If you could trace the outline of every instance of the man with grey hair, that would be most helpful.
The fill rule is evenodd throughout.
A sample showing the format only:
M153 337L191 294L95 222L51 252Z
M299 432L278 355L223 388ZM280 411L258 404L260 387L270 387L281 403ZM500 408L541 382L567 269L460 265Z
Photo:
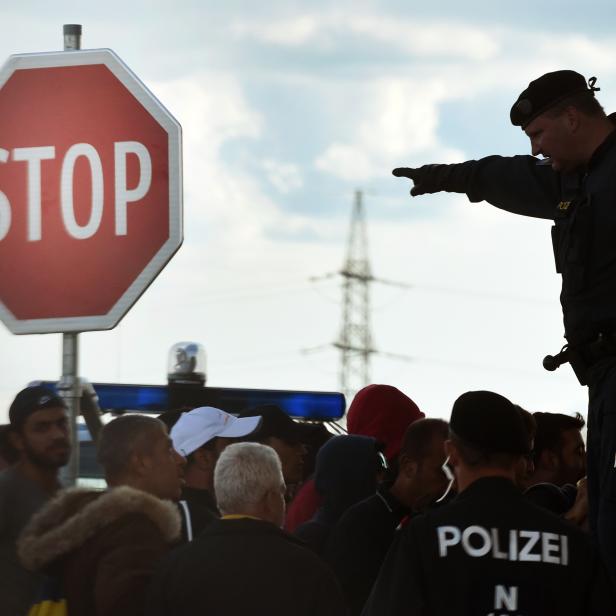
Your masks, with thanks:
M243 515L269 521L279 527L283 526L285 510L284 494L286 488L283 477L280 459L271 446L257 447L244 446L234 448L231 455L222 456L215 469L214 484L219 509L222 515Z
M125 415L110 422L103 428L99 444L98 458L110 489L104 492L88 489L73 489L62 492L34 517L20 540L19 555L26 568L48 572L61 583L68 611L72 616L91 615L138 616L144 613L144 595L157 562L180 536L180 518L174 500L180 496L184 460L174 449L164 424L157 419L141 415Z
M343 597L333 575L325 565L296 539L282 530L285 509L284 496L285 488L280 461L273 448L257 443L236 443L228 446L219 457L214 474L214 486L222 518L211 523L196 540L172 553L161 565L152 583L147 607L149 616L192 616L196 613L224 614L228 616L244 616L250 613L286 616L340 616L346 613Z

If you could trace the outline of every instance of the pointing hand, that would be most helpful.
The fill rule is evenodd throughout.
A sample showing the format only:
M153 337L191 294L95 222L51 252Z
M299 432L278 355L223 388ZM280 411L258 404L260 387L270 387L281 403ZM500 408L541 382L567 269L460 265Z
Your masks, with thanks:
M404 167L400 168L397 168L392 171L392 174L397 177L405 177L410 179L413 181L414 185L410 192L411 196L417 196L430 191L424 189L421 185L422 175L422 168L411 168Z
M443 191L465 193L469 187L476 161L469 161L459 164L429 164L416 168L398 167L391 172L397 177L405 177L411 179L414 185L410 192L411 196L415 196Z

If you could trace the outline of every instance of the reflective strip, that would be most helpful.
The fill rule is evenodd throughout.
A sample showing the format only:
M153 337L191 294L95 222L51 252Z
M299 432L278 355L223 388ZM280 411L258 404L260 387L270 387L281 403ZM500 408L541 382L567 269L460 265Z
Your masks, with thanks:
M186 524L187 538L188 542L191 542L193 539L193 534L191 517L189 508L187 502L184 500L180 500L179 504L183 511Z

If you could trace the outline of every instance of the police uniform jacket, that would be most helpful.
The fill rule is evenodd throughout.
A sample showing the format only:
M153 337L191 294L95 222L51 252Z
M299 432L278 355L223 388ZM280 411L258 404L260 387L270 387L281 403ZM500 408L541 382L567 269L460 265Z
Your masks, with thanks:
M566 336L570 343L577 344L589 341L599 333L616 332L616 177L616 132L613 132L593 155L586 168L578 173L562 173L553 171L549 165L537 165L537 159L531 156L500 157L492 156L455 165L436 165L423 168L432 192L440 190L465 193L472 202L486 201L497 207L521 215L554 220L552 238L557 272L563 276L561 298ZM609 117L616 123L616 113Z
M416 517L400 532L387 557L364 611L364 616L398 615L445 616L499 616L503 615L544 616L604 615L616 613L611 590L605 574L583 532L526 500L508 479L496 477L478 479L447 506Z

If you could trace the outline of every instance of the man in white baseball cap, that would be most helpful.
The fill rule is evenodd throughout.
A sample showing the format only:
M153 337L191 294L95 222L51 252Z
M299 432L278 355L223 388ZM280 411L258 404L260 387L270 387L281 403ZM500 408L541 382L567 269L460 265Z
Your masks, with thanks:
M215 407L200 407L182 414L170 430L170 434L175 450L186 458L185 483L182 493L182 501L186 504L185 513L188 518L184 535L188 541L198 534L207 524L219 515L214 494L214 469L218 458L226 446L238 439L249 435L258 429L261 422L261 416L238 418Z

